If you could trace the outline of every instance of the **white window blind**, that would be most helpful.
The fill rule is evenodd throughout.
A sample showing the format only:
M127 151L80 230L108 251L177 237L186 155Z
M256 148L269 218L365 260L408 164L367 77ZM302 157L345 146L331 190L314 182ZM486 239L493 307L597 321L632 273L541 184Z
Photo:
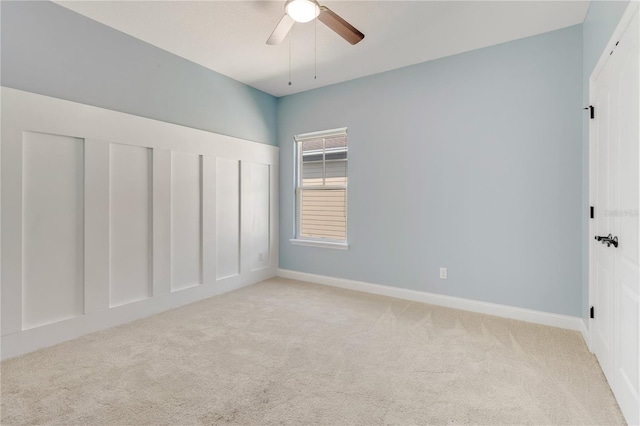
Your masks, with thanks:
M347 235L347 178L348 163L347 156L348 150L346 129L339 129L331 131L319 132L296 136L297 158L296 170L297 174L296 198L297 202L297 233L296 238L323 241L345 242Z

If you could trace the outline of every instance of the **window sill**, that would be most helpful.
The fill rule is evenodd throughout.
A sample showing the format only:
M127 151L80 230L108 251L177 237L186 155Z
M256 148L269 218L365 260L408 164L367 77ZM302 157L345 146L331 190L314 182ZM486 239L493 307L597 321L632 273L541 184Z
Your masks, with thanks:
M348 250L349 245L345 242L335 242L314 240L298 239L290 239L291 244L296 245L327 248L342 250Z

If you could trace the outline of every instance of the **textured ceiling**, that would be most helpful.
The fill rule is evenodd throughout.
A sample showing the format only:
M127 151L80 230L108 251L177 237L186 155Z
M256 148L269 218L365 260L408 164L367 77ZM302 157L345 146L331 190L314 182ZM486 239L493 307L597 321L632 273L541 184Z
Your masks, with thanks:
M365 33L365 39L353 47L321 23L295 24L291 34L281 46L267 46L265 41L283 14L285 1L58 1L61 5L149 43L276 96L282 96L405 66L546 32L581 23L584 19L589 1L320 1ZM314 57L317 58L317 79L314 79ZM288 85L290 56L292 86Z

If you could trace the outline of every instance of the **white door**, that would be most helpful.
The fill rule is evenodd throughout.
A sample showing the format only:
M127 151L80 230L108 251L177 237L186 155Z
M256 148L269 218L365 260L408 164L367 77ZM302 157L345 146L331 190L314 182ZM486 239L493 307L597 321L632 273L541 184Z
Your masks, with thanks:
M592 171L592 202L595 208L591 254L591 293L594 317L590 324L593 350L597 357L628 423L640 424L640 217L639 212L640 178L639 172L640 158L640 58L639 54L640 34L640 19L637 6L633 6L632 20L623 18L626 27L617 38L618 42L594 76L591 91L595 114L595 121L591 130L594 137Z

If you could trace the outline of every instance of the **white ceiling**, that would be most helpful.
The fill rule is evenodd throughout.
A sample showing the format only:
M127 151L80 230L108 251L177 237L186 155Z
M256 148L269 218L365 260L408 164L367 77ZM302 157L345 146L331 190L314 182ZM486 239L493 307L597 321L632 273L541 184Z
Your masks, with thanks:
M286 95L529 36L562 28L583 22L589 2L585 1L320 1L364 33L366 39L353 47L318 21L317 26L317 79L314 80L314 22L295 25L289 37L280 46L268 46L265 42L283 14L285 1L79 1L58 1L61 5L149 43L276 96ZM289 87L289 38L291 37L292 83Z

